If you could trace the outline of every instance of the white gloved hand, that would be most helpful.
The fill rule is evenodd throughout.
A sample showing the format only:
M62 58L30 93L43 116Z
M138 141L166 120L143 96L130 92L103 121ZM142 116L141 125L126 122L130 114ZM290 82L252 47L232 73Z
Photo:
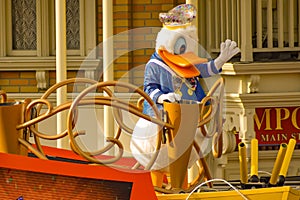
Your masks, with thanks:
M181 96L179 94L173 93L166 93L168 94L163 94L158 97L157 102L161 104L163 104L164 101L175 102L175 101L179 101L181 100Z
M237 43L234 41L229 40L231 39L227 39L226 41L221 43L220 48L220 55L214 60L215 64L218 69L222 68L223 65L228 61L235 55L240 52L240 49L237 47Z

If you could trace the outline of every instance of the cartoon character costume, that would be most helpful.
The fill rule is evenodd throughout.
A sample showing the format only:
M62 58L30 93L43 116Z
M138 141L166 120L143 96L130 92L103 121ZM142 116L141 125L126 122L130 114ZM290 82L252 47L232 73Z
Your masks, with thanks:
M223 65L240 51L235 42L228 39L220 45L221 49L220 54L215 60L210 60L198 57L195 53L198 44L197 31L195 26L191 25L192 20L196 17L196 8L191 4L182 4L174 8L167 13L161 13L159 18L164 25L157 35L155 52L151 57L145 67L144 80L144 91L150 96L153 101L157 103L157 107L162 110L164 101L174 102L181 100L192 100L200 102L205 97L205 93L198 80L220 73ZM141 118L138 121L134 129L130 146L134 157L145 167L154 154L157 136L157 125L151 122ZM167 151L167 147L163 144L154 165L152 166L151 170L167 170L166 168L169 164ZM205 138L198 129L195 138L205 156L211 151L211 138ZM194 148L190 156L189 167L200 158ZM155 116L148 102L144 102L143 112L151 116Z

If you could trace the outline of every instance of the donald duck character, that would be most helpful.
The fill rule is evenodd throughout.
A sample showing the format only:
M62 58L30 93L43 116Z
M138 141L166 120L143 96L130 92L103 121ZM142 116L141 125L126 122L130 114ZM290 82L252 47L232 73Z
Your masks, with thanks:
M162 29L157 34L155 51L148 62L145 67L144 80L144 90L157 105L158 109L163 110L163 101L174 102L184 100L191 100L200 102L205 97L205 93L199 82L200 79L212 76L221 72L222 66L240 51L235 42L228 39L220 44L220 54L216 59L210 60L198 57L195 53L197 49L198 42L197 31L196 27L190 23L196 18L196 8L191 4L183 4L175 7L167 13L160 13L159 18L163 25ZM141 118L137 122L133 132L130 146L133 155L141 165L146 166L155 150L157 134L157 125L151 122ZM163 172L168 171L168 160L167 149L163 144L157 158L155 163L150 170L154 171ZM199 142L202 151L204 155L211 151L210 139L206 140L199 130L197 130L195 141ZM195 163L200 158L194 149L189 160L189 167ZM143 108L143 113L154 116L153 110L145 100Z

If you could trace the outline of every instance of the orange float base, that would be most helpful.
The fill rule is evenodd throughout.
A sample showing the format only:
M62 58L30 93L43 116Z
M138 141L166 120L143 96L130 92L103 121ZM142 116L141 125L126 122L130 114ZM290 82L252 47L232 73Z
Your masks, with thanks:
M87 165L84 160L70 151L46 147L44 149L46 155L53 155L61 160L68 160L73 162L56 161L55 158L51 160L44 160L36 158L4 153L0 153L0 196L4 199L17 199L22 197L24 200L31 199L99 199L103 200L107 199L153 200L157 199L151 180L150 172L146 171L138 170L119 169L100 165ZM119 161L119 165L131 165L134 163L132 159L125 158Z

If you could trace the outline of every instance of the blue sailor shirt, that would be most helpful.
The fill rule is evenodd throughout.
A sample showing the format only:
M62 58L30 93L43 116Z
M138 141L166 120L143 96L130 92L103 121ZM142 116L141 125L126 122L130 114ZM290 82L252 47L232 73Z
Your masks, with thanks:
M188 84L185 85L186 79L180 77L161 59L159 55L155 52L151 57L145 67L144 78L144 90L156 104L159 110L162 110L163 108L162 104L157 103L157 100L160 95L169 93L174 92L179 89L183 99L190 100L201 101L206 95L202 87L199 82L199 78L205 78L210 77L221 72L221 68L219 71L216 67L213 60L208 61L208 62L195 65L200 72L200 76L194 78L195 82L195 86L193 91L188 93L189 89ZM154 117L154 112L151 107L146 100L143 107L143 113Z

